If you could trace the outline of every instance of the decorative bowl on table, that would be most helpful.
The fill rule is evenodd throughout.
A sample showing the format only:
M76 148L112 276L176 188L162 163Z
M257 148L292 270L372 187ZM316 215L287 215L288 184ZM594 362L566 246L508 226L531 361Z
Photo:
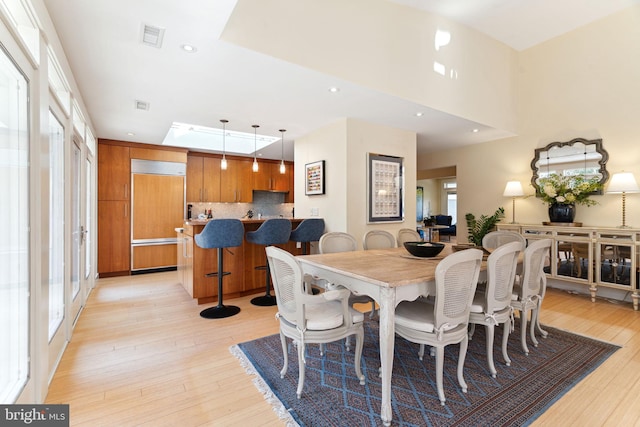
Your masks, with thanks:
M429 242L425 242L420 241L416 242L405 242L404 246L408 252L414 256L421 257L435 257L444 249L445 245L443 243Z

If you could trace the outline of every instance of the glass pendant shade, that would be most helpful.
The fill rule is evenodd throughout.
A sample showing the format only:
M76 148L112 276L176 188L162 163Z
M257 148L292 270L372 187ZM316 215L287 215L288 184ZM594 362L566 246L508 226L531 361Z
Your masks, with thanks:
M280 170L280 174L285 174L286 172L286 167L284 163L284 156L283 154L284 150L283 145L284 147L284 132L286 132L286 130L284 129L280 129L281 135L281 162L279 172Z
M226 123L228 123L228 120L223 119L219 120L222 122L223 126L223 132L222 137L223 135L223 157L221 161L221 165L220 165L222 170L226 170L227 169L226 150L225 137L226 139Z
M254 159L252 167L253 172L258 172L259 168L256 156L257 146L257 129L260 125L251 125L254 129Z

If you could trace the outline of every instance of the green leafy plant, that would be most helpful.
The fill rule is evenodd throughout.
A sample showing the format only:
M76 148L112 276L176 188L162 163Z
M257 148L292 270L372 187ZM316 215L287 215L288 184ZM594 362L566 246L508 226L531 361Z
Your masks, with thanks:
M465 216L468 232L468 237L469 241L477 246L481 246L483 237L488 233L493 230L499 221L504 218L504 207L499 207L492 216L481 215L477 220L474 214L468 212Z
M583 176L579 175L574 176L566 175L550 174L549 176L539 180L540 193L544 202L550 204L578 204L590 206L598 203L588 197L594 192L602 188L598 178L587 179Z

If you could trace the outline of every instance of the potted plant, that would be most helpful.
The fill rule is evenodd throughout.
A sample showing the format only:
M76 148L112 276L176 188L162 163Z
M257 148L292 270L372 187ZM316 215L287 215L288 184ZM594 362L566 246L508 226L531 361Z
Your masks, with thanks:
M500 207L490 216L482 215L476 219L475 215L471 213L467 213L465 216L468 232L468 238L469 242L474 244L477 246L481 246L483 237L488 233L493 230L499 221L504 218L504 207Z

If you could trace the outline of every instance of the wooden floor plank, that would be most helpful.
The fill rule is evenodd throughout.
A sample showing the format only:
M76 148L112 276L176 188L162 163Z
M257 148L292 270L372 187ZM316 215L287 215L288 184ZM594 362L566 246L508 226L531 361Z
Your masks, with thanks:
M241 307L241 312L232 318L211 320L200 318L199 311L214 304L199 306L189 297L177 281L176 271L125 277L100 279L92 292L50 386L47 403L70 403L72 426L230 426L245 425L278 426L283 425L234 356L228 350L232 345L278 332L275 307L258 307L250 304L251 296L224 301ZM631 303L615 303L602 299L592 303L588 295L575 295L549 288L544 302L541 318L543 324L624 346L599 368L559 400L532 425L537 426L563 425L588 426L638 425L640 417L640 313L633 311ZM364 304L359 309L368 310L371 306Z

